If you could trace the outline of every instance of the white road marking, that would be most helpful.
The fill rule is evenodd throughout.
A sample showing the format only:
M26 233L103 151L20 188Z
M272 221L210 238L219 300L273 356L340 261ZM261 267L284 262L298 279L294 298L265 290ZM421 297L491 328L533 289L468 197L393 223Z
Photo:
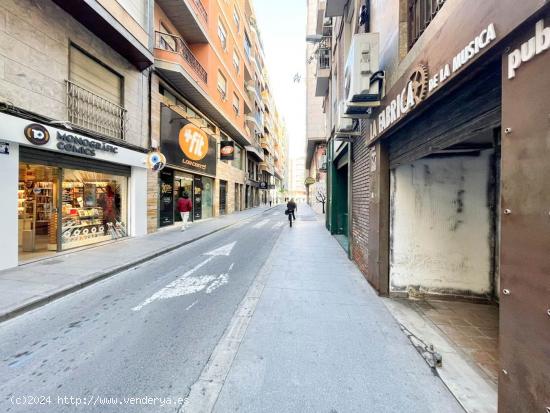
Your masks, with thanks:
M279 222L275 223L272 227L272 229L276 229L281 227L285 225L285 222Z
M195 293L207 288L208 284L213 283L214 286L209 293L213 291L228 282L228 274L212 275L208 275L197 277L189 277L195 272L217 256L228 256L237 242L233 242L204 254L205 255L210 255L210 257L198 264L154 294L139 305L131 309L137 312L147 305L157 300L171 298Z
M195 300L194 302L187 307L186 308L185 310L187 311L189 310L198 303L198 300Z
M270 221L267 219L265 219L259 222L254 225L253 224L253 228L260 228L262 227Z
M211 293L222 286L228 283L229 280L228 273L225 273L220 275L215 279L213 281L210 285L207 286L206 290L206 294L210 294Z
M219 256L221 255L225 256L229 256L236 243L236 241L211 251L204 254L203 255Z
M276 216L278 216L282 214L279 212L275 212L271 215Z

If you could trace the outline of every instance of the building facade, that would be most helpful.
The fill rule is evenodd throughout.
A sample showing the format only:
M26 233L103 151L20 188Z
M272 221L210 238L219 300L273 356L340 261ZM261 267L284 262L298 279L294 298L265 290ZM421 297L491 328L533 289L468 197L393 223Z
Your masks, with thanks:
M167 157L167 167L158 174L150 174L149 181L148 228L150 232L162 227L173 225L181 219L175 209L177 198L186 191L193 202L193 221L213 217L265 204L274 198L276 172L273 161L278 158L276 129L279 125L264 62L264 54L253 8L250 0L220 1L184 1L156 0L154 7L154 57L155 61L151 87L152 125L152 144ZM186 143L183 134L187 132L200 139L201 149L197 152ZM233 148L232 159L224 160L221 149Z
M310 178L306 187L308 204L316 211L321 214L325 213L327 179L326 168L326 147L329 136L330 116L331 111L324 106L324 99L329 87L328 83L331 64L332 20L324 17L325 1L315 0L308 0L307 7L307 18L306 75L306 155L305 160L306 178Z
M40 2L23 0L2 2L0 6L0 143L2 158L0 170L3 181L0 191L0 210L5 218L0 243L3 255L0 269L13 267L21 263L78 247L83 247L127 236L143 235L147 232L146 197L147 170L144 163L149 141L148 119L147 70L153 62L149 25L152 13L151 3L146 0L132 2L120 1L109 2L48 0Z
M467 0L370 2L326 0L322 16L332 18L331 70L323 104L331 113L331 136L327 145L328 181L328 226L332 233L347 235L350 255L379 294L401 297L432 297L487 302L498 304L498 407L501 412L544 411L550 403L549 375L548 330L548 196L550 188L546 179L549 131L548 121L550 76L546 69L550 63L550 12L548 4L539 0L518 3L507 1L472 2ZM385 74L385 86L365 116L355 116L354 129L343 130L341 102L350 103L349 86L360 69L345 70L349 55L363 33L370 37L369 62ZM372 96L368 86L364 98Z

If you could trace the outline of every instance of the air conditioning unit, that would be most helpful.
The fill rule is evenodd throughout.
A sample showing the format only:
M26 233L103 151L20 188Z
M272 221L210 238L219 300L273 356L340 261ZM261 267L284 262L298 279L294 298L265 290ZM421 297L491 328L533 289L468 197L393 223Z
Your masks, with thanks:
M349 108L346 101L340 101L338 105L338 110L336 115L335 136L337 137L360 136L360 131L356 120L350 116L345 113Z
M347 108L344 113L348 116L355 118L367 117L372 112L370 108L380 106L380 102L384 91L384 73L379 70L379 33L362 33L354 35L352 41L348 54L344 70L344 81L346 101Z

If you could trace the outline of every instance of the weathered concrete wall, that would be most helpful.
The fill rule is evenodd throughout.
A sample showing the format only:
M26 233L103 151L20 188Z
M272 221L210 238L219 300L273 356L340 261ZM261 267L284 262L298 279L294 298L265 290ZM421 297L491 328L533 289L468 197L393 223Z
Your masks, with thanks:
M391 180L390 235L390 292L406 292L411 288L430 293L462 294L483 295L492 293L492 219L488 188L491 171L491 151L485 151L478 157L468 156L422 159L411 165L404 165L392 170Z

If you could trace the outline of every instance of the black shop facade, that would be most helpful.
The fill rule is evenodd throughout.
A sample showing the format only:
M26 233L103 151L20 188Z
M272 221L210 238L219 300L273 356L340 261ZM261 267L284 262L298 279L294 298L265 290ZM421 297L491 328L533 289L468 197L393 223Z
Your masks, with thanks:
M159 172L159 227L168 227L182 220L177 209L177 200L186 193L191 200L194 208L190 216L190 220L195 221L213 217L213 198L214 180L216 173L217 142L215 138L176 112L162 104L161 109L161 139L160 148L166 159L166 167Z

